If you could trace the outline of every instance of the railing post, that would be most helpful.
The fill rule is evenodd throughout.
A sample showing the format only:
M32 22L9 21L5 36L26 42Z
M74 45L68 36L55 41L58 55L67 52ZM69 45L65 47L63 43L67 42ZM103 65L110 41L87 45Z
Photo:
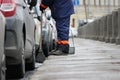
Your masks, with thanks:
M94 39L97 40L97 36L98 26L98 20L97 18L94 22L94 29L95 27L94 36L95 36Z
M99 26L100 24L99 28L100 26L100 33L99 40L102 41L103 37L103 30L104 32L103 28L104 30L103 25L103 17L101 17L100 22Z
M93 39L94 35L94 27L93 22L90 23L91 33L91 39Z
M97 40L99 40L100 32L100 19L98 19L97 23L97 27L96 25L97 29L96 36L97 36Z
M118 11L116 10L112 12L112 30L111 28L112 32L112 35L110 39L111 44L112 43L115 43L116 42L116 38L118 34L118 30L117 32L118 28Z
M96 31L96 26L95 25L96 19L93 23L93 40L95 40L95 39L96 35L95 37Z
M105 41L105 37L107 36L107 17L106 14L103 18L103 29L104 27L103 32L103 37L102 41Z
M105 42L109 43L107 42L110 42L110 40L112 29L111 31L112 27L112 14L108 14L107 17L107 35L105 41Z
M116 43L119 44L120 44L120 7L118 10L118 35L116 39Z
M95 21L93 21L93 30L94 28L93 32L94 30L93 35L93 40L95 40Z

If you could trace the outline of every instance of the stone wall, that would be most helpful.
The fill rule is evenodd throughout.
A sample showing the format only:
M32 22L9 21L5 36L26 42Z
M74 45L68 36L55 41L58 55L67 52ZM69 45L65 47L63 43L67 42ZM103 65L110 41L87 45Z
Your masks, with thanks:
M114 10L110 13L103 16L101 18L97 18L96 20L91 23L89 23L83 26L78 28L78 33L80 38L83 38L96 40L103 41L107 43L113 43L120 44L120 8L119 8L115 10Z

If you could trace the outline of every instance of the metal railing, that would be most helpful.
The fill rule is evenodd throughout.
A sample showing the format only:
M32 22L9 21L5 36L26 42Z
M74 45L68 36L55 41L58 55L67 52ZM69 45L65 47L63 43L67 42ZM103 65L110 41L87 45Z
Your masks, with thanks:
M80 5L76 6L75 7L75 13L77 14L78 18L83 18L87 20L87 19L96 18L100 17L111 12L116 9L118 9L119 6L120 8L120 0L80 0Z
M109 43L115 43L120 45L120 8L117 9L106 15L102 16L102 17L97 19L91 23L89 23L83 26L84 27L79 27L78 31L79 35L79 37L84 38L90 39L97 40Z

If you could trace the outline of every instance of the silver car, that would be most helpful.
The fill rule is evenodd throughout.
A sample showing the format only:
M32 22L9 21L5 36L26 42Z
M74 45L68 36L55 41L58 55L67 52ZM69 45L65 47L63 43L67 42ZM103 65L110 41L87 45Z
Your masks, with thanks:
M50 26L48 19L47 21L46 16L44 12L42 15L39 9L39 7L40 3L38 1L37 4L35 8L35 12L37 15L37 17L40 21L41 22L43 23L41 23L40 27L42 27L41 31L42 29L42 39L41 37L42 41L42 49L45 56L48 57L50 50L51 52L52 47L51 43L52 44L51 40L52 42L52 33L51 24ZM42 21L40 20L40 16L42 19Z
M5 60L4 47L4 43L5 29L5 19L1 12L0 13L0 80L5 80L5 73L6 71Z
M32 70L35 68L35 37L35 25L34 20L31 14L30 15L30 10L29 8L26 0L2 0L1 6L1 10L4 15L6 18L6 39L5 46L6 56L7 72L8 78L15 77L20 77L18 78L24 77L25 71L25 69ZM13 73L15 74L12 74Z

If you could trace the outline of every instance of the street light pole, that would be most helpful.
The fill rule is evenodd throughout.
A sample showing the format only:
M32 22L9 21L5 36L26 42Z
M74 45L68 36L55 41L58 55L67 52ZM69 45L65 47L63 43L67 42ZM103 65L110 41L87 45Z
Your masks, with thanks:
M88 17L86 4L86 0L84 0L84 4L85 12L86 22L88 22Z
M90 16L90 0L88 0L88 8L87 6L88 12L88 19Z

